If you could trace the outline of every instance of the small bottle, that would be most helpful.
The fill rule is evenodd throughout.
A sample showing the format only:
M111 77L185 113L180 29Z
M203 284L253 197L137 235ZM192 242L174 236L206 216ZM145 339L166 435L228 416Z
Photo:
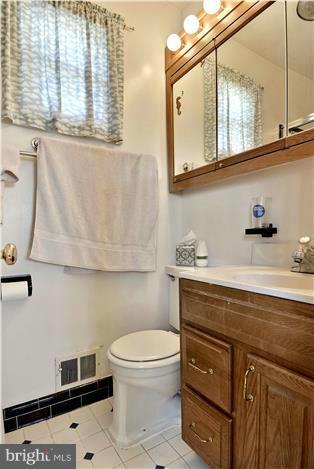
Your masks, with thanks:
M208 251L206 243L204 240L200 240L197 247L196 254L196 259L195 263L197 267L207 267L208 265Z

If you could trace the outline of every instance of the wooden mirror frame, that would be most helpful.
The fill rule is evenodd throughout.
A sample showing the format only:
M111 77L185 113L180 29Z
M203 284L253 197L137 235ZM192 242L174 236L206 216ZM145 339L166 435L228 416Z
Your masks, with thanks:
M202 11L197 15L203 27L199 33L192 37L188 36L183 31L179 34L184 45L178 52L173 53L166 48L165 56L166 88L167 138L169 191L175 192L206 185L230 177L308 157L314 156L314 129L309 129L293 135L284 137L275 141L229 157L222 160L213 162L187 172L175 175L174 168L174 160L173 85L211 52L216 49L253 19L274 3L274 1L259 0L255 1L223 1L223 8L214 18ZM285 120L287 121L288 92L286 87L285 93L286 105L286 113Z

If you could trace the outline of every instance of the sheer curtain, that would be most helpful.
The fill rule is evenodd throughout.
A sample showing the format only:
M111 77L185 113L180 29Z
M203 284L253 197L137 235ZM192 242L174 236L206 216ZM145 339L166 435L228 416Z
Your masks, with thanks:
M2 2L2 33L1 37L2 59L2 117L10 119L13 123L48 130L54 129L59 133L78 136L90 136L112 143L122 143L123 111L124 58L124 19L118 15L110 12L103 8L85 1L56 1L34 0L30 2L12 0Z
M218 91L217 115L218 137L218 144L217 153L218 159L222 159L258 146L262 144L262 87L251 78L233 69L222 64L218 64L217 69ZM215 84L216 80L213 76L213 72L214 62L212 58L205 59L204 70L204 85L205 107L204 113L205 125L205 141L204 148L205 158L208 162L213 159L212 154L216 155L214 137L216 130L215 124L213 124L213 110L216 109L216 95L210 82Z

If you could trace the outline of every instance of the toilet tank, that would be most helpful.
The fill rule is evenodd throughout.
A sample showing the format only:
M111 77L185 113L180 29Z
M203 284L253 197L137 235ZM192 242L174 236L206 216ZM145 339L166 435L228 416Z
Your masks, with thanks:
M169 311L169 324L178 331L180 330L180 309L179 286L179 280L183 273L187 271L191 272L196 270L195 267L177 266L168 265L165 269L168 277L169 299L168 309Z

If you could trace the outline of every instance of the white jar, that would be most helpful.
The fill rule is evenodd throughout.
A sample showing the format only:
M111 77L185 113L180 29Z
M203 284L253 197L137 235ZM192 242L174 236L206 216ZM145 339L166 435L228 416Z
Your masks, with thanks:
M196 252L196 256L195 263L197 267L207 267L208 265L208 251L206 243L204 240L200 240L198 244Z

